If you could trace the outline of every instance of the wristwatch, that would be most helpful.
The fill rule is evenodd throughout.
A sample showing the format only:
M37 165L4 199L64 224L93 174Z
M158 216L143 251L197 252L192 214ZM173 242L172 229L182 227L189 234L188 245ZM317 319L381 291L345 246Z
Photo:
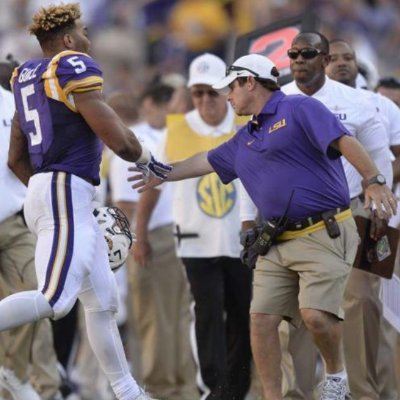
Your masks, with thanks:
M379 174L367 180L365 180L365 187L367 187L372 184L386 185L386 180L384 176L381 174Z

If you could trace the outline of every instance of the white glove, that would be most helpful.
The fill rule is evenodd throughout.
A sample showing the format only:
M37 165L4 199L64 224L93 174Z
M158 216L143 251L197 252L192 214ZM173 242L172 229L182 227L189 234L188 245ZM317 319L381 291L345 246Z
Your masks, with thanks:
M172 166L157 161L147 148L142 145L142 153L138 160L135 162L136 166L142 171L145 181L149 179L151 172L157 177L163 180L167 179L167 174L172 170Z

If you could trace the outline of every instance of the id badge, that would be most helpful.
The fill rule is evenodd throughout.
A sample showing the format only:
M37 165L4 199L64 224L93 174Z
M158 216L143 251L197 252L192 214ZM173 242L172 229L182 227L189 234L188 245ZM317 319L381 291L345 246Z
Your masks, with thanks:
M366 253L368 262L373 263L379 262L382 261L391 255L390 244L387 235L385 235L375 243L375 245L368 249L367 254Z
M377 242L376 247L376 252L378 260L379 261L381 261L391 255L390 244L387 235L385 235Z

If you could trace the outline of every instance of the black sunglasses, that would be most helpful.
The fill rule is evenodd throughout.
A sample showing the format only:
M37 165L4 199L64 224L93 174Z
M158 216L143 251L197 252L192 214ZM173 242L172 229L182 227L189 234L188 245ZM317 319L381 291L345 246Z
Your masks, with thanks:
M321 54L325 55L327 53L323 51L313 48L304 48L300 50L294 49L289 49L287 52L288 57L293 60L297 59L299 55L301 55L303 59L308 59L306 60L312 59L316 57Z
M227 66L226 72L226 76L228 76L230 72L235 71L247 71L254 75L256 77L260 76L259 75L259 74L247 68L239 66L232 65L228 67Z

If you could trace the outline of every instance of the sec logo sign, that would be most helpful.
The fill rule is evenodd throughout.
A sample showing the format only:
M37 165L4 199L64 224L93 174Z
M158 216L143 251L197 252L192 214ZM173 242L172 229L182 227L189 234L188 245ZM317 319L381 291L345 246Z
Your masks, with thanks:
M196 195L199 208L207 215L213 218L222 218L232 210L237 200L237 189L233 183L226 185L222 183L217 174L213 173L202 177L198 182Z

